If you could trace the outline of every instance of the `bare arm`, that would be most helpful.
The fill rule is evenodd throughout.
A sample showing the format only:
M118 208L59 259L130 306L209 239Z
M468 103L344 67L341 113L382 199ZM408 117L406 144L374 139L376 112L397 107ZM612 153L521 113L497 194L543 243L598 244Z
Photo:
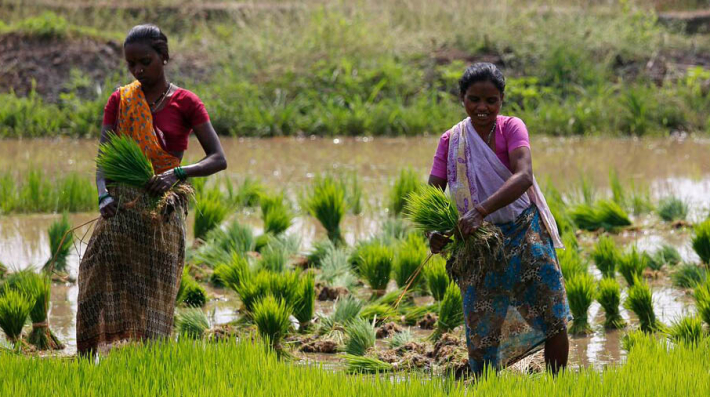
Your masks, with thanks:
M510 154L510 158L513 174L499 189L480 204L488 215L512 203L520 197L529 189L533 182L533 177L531 153L529 147L521 147L513 150Z

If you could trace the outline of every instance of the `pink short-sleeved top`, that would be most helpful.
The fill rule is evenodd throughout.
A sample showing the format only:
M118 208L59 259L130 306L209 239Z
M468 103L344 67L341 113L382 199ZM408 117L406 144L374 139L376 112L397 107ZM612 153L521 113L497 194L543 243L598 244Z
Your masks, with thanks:
M515 149L522 147L530 147L528 131L523 121L519 118L499 115L496 122L495 135L496 155L505 166L512 172L510 161L510 153ZM447 179L447 164L449 145L449 140L451 129L441 136L434 158L430 174L437 177Z
M210 120L204 105L197 95L185 89L179 88L168 99L168 103L160 110L152 115L154 124L162 133L165 139L165 150L173 152L186 151L188 144L188 138L194 127ZM103 125L116 126L120 97L119 91L115 91L110 97L104 109Z

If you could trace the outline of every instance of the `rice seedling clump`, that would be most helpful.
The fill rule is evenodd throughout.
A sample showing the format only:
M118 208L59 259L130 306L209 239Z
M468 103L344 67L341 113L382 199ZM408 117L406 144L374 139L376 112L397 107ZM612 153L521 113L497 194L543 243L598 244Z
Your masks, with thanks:
M181 310L176 314L175 322L178 335L187 337L193 339L202 339L205 333L209 328L209 322L207 317L201 309L197 307L193 307Z
M657 210L659 215L663 220L667 222L671 222L679 220L685 220L687 216L688 210L688 205L682 200L674 196L670 196L660 200Z
M392 371L394 368L392 364L383 361L375 358L358 355L351 355L349 354L344 356L346 361L347 367L346 372L350 374L374 374Z
M72 227L68 219L68 215L65 212L60 219L53 222L48 230L48 233L50 245L50 257L44 265L44 270L49 271L52 265L54 271L66 274L67 260L73 241L73 235L70 231Z
M423 269L424 278L426 282L428 290L437 302L442 300L446 291L451 281L448 276L446 270L446 261L439 255L433 257L425 266Z
M241 283L243 279L249 276L249 264L246 258L235 252L236 253L232 253L230 261L219 265L215 268L214 273L215 277L218 278L223 285L232 289L236 289Z
M595 285L593 277L586 273L581 273L576 275L567 281L566 286L566 290L570 308L573 315L573 322L569 332L572 334L581 334L589 332L591 329L588 320L588 311L594 299L595 291Z
M637 280L642 278L643 271L647 266L646 257L638 252L636 246L632 246L631 250L621 258L618 264L619 271L630 286Z
M306 256L308 263L309 267L320 268L321 266L321 262L326 255L332 250L336 248L330 240L319 240L314 243L311 252Z
M262 298L255 303L253 311L253 319L260 335L268 340L273 347L277 350L281 350L281 341L288 331L290 324L289 316L291 315L292 308L283 301L270 295Z
M437 231L442 233L454 230L457 226L459 216L457 207L446 195L443 190L433 186L427 185L408 197L406 206L407 206L406 212L409 218L417 228L425 232Z
M49 309L51 290L51 281L49 277L35 273L32 271L25 271L20 273L19 278L16 282L14 288L32 300L34 304L29 314L32 324L32 330L26 340L38 350L56 350L63 349L64 346L50 329L47 317Z
M253 313L255 303L268 295L273 296L283 302L296 302L300 296L299 287L299 275L294 272L275 273L262 270L254 276L250 277L246 280L242 280L235 290L239 296L246 313Z
M693 296L694 296L696 306L698 314L707 325L710 328L710 280L706 279L704 283L699 284L695 287Z
M411 194L416 192L422 188L423 184L420 179L419 174L409 167L408 169L401 170L399 176L395 181L390 194L390 207L394 215L399 215L404 211L405 211L407 200Z
M357 318L345 324L345 332L348 338L345 348L345 351L349 354L357 356L364 356L367 350L374 346L376 338L376 334L373 324L362 318Z
M613 239L607 236L601 236L595 246L592 252L592 257L597 267L604 277L611 278L615 278L617 265L621 260L621 255Z
M704 282L707 278L707 271L703 267L690 263L684 263L677 266L671 274L671 279L674 285L680 288L693 288L698 284Z
M304 330L308 328L314 316L315 310L315 276L309 272L302 277L301 278L299 284L298 298L294 305L293 314L300 324L299 330Z
M286 270L288 259L286 252L281 247L272 245L269 245L262 249L261 256L258 263L260 268L266 270L279 273L283 272Z
M370 322L374 322L378 324L389 321L397 317L397 312L392 306L384 304L376 304L378 303L368 305L363 308L360 313L360 317Z
M697 316L686 316L679 320L674 321L671 325L668 331L671 339L676 343L682 343L692 345L696 345L707 335L703 329L703 322L701 318Z
M3 331L10 342L16 344L18 343L24 325L30 313L34 306L34 299L14 289L6 289L0 298L0 327Z
M612 201L600 200L593 206L589 204L581 204L571 210L570 215L577 226L582 229L591 231L595 231L600 229L612 231L618 228L631 225L631 222L626 212L616 203Z
M388 347L392 349L396 349L407 344L408 343L414 341L414 336L409 328L400 332L396 333L392 335L388 342Z
M319 221L326 231L329 239L336 245L343 243L343 237L341 233L340 225L344 217L346 208L345 197L345 192L341 185L330 176L321 176L314 180L306 194L304 201L304 208L314 217Z
M260 205L262 213L262 217L264 224L264 232L276 236L285 232L292 224L294 216L287 204L283 192L282 194L271 196L266 195L261 197L261 201Z
M604 326L608 329L618 329L623 328L627 325L620 314L619 307L621 303L621 292L619 284L615 279L609 278L602 278L598 284L597 300L605 311L605 319Z
M378 296L384 295L387 285L389 281L392 268L392 264L394 257L394 253L391 248L380 244L366 245L360 254L361 261L359 269L360 274L366 281L373 291L373 295Z
M204 239L207 235L208 232L219 226L226 217L228 212L228 208L223 203L220 197L216 198L207 196L198 198L195 205L195 220L193 228L194 236L197 239Z
M660 325L656 319L656 316L653 307L653 302L652 293L648 285L638 280L629 287L627 297L624 303L625 308L634 312L639 319L640 329L644 332L649 333L658 330Z
M452 281L447 288L443 298L439 305L439 315L435 330L431 337L433 340L437 340L444 334L463 324L464 317L463 308L463 300L461 295L460 288Z
M694 250L700 258L703 263L710 266L710 219L709 219L695 226L694 231L694 235L692 239L692 246Z
M183 273L177 297L177 303L183 303L189 307L203 307L207 301L207 293L204 287L197 282L188 274L186 269Z
M578 274L586 273L588 265L576 248L572 247L567 247L566 249L557 251L559 263L564 279L567 280Z
M407 237L398 247L395 257L393 269L393 275L398 287L402 288L406 286L412 276L411 288L417 288L421 279L421 273L414 275L422 262L426 259L428 250L425 239L418 233L410 233Z

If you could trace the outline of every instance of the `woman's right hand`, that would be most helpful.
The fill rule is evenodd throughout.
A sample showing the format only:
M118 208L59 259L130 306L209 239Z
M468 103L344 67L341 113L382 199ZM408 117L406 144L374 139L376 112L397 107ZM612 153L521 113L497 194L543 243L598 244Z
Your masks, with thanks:
M110 196L108 196L100 203L99 208L102 218L110 218L116 215L118 207L118 203Z
M433 254L437 254L441 252L446 245L451 242L450 238L438 232L432 232L429 236L430 249Z

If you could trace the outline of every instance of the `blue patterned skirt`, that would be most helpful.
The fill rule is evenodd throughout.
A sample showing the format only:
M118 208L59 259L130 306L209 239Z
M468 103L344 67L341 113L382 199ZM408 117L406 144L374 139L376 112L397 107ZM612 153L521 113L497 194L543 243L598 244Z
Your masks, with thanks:
M537 207L532 205L519 215L515 221L497 225L504 234L505 259L499 268L485 269L475 283L467 282L465 278L459 280L464 307L466 339L471 369L475 373L480 373L486 365L499 369L508 366L540 349L546 340L564 330L571 318L563 280L552 241L540 217Z

